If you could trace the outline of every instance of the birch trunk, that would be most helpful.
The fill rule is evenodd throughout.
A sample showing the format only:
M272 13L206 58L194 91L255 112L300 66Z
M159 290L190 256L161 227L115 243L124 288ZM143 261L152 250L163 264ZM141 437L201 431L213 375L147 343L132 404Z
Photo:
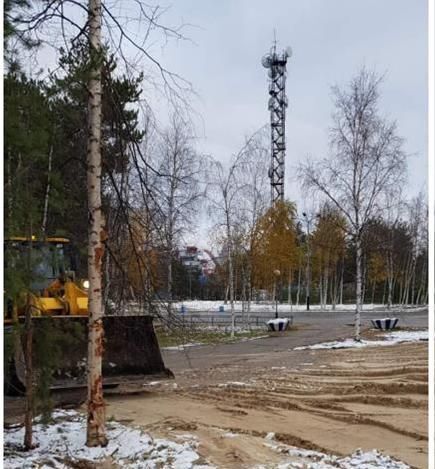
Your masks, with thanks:
M301 264L299 264L298 277L298 283L296 299L296 305L299 306L300 293L301 281Z
M355 340L360 342L360 322L362 305L361 300L362 302L362 251L360 235L358 233L356 241L356 299L355 322Z
M42 234L45 238L46 232L47 221L48 213L48 209L49 199L51 184L51 176L52 162L53 146L51 146L49 151L48 168L47 183L44 202L43 217L42 226L41 228Z
M324 306L323 306L326 311L327 300L327 296L329 285L329 274L328 267L326 267L324 273L324 296L323 300Z
M228 303L229 291L230 288L228 284L225 289L224 298L224 304L226 305Z
M392 306L393 300L393 266L392 253L390 250L388 254L387 264L387 268L388 272L387 274L388 288L387 303L387 307L389 310Z
M226 220L228 251L228 253L229 279L228 277L229 285L230 308L231 314L231 337L234 337L235 327L234 302L234 276L233 267L232 250L231 229L228 206L227 208L226 213Z
M248 264L247 271L247 314L248 326L250 323L251 301L252 301L252 278L251 280L252 274L252 270L250 264Z
M337 269L337 265L335 265L334 274L332 279L331 280L331 298L332 310L336 310L336 306L338 298L338 286Z
M343 303L343 292L344 274L344 262L343 260L342 266L340 278L340 297L339 301L342 306Z
M288 304L290 305L290 309L292 312L292 305L293 307L292 300L292 291L291 293L292 285L292 275L291 271L289 271L288 280Z
M106 236L101 204L101 120L102 107L101 66L101 23L102 19L101 10L101 0L89 0L88 8L89 32L89 42L91 65L90 76L88 87L89 96L88 105L89 126L88 131L87 172L88 208L89 215L88 234L88 275L90 283L88 305L89 322L88 329L88 372L87 433L86 444L91 447L107 445L105 414L105 405L103 396L102 377L103 338L102 269L102 263Z

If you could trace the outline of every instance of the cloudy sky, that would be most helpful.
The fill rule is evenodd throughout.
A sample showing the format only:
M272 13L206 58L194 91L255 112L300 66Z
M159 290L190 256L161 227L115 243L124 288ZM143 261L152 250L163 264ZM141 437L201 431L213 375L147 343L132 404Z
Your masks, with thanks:
M190 24L183 31L192 41L170 41L162 48L163 39L160 33L151 37L147 50L166 67L190 81L199 97L191 102L197 114L197 131L200 149L225 162L240 149L246 137L269 121L267 72L261 65L261 57L270 50L275 30L279 48L292 47L293 55L288 64L287 91L289 102L287 115L286 197L296 201L301 211L311 203L305 200L295 177L295 168L308 155L315 158L325 157L328 153L327 131L331 121L332 106L330 88L334 84L345 85L363 65L386 75L382 89L381 112L389 118L397 120L399 133L406 140L405 149L409 155L409 197L426 186L427 172L427 0L421 0L219 0L176 0L170 6L160 20L167 25ZM152 88L143 90L159 117L163 118L169 112L163 99L157 102ZM120 18L128 14L128 7L136 5L134 0L107 3ZM140 24L139 36L144 35L146 24Z
M268 122L267 101L267 74L260 62L262 55L269 51L275 29L279 47L292 46L293 56L288 63L287 93L290 103L287 114L286 196L298 201L302 209L304 201L294 175L297 164L308 155L322 157L327 155L327 134L332 109L330 87L334 84L345 84L364 65L385 74L381 110L387 117L397 120L399 132L406 140L406 150L409 154L410 181L409 194L415 194L427 181L427 0L276 0L272 2L260 0L224 0L218 1L177 0L164 17L169 24L189 23L196 26L185 30L194 43L182 42L167 45L162 51L156 47L155 51L169 67L191 81L200 98L195 104L195 108L202 117L202 123L198 127L201 149L225 161L242 146L244 137Z

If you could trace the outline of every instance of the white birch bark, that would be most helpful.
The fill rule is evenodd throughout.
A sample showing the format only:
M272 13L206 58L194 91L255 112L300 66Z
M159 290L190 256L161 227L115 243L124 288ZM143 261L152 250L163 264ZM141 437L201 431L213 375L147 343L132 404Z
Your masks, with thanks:
M51 146L50 149L49 153L48 166L47 183L44 202L43 216L42 227L41 226L42 235L45 236L47 223L48 213L49 198L51 186L51 176L52 162L53 146Z
M88 235L88 275L89 279L88 308L89 318L88 335L88 370L87 433L86 444L91 447L107 445L105 418L105 405L103 396L102 375L103 339L102 264L104 249L104 243L106 236L102 211L101 190L101 122L102 104L101 67L101 31L102 11L101 0L89 0L88 9L90 54L91 68L88 89L89 94L88 109L89 126L88 131L87 168L88 210L89 214Z

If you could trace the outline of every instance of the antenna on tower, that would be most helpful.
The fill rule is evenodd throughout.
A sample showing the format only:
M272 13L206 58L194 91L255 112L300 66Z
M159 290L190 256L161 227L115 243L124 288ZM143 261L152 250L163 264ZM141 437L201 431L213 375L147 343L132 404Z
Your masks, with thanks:
M268 108L270 112L271 130L271 162L269 170L269 177L271 181L271 203L273 204L279 200L284 200L285 158L285 116L288 103L285 91L287 59L292 56L292 51L289 46L279 54L276 50L277 43L275 29L273 44L269 53L262 57L262 66L268 69L269 85L269 95Z

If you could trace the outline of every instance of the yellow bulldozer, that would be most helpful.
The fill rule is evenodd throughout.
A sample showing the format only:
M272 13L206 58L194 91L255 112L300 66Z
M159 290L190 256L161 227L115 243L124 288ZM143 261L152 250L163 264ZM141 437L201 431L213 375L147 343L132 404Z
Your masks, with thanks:
M14 237L5 239L5 270L23 268L30 251L30 269L33 277L30 283L30 291L22 292L22 296L26 295L26 300L21 302L9 299L6 310L5 324L11 324L19 318L24 316L26 307L31 307L33 316L78 315L88 316L88 303L87 290L89 285L87 280L77 281L76 276L76 256L68 239L59 237L46 238L42 241L35 238Z
M85 386L86 379L88 294L89 281L77 277L78 253L67 238L53 237L39 239L33 238L17 237L6 238L4 247L5 261L5 276L25 267L30 273L29 286L19 291L14 298L5 290L4 324L5 338L12 335L14 328L20 330L19 325L24 322L26 307L31 309L34 342L43 337L43 341L51 341L45 333L49 330L51 335L61 334L70 334L74 330L75 341L67 341L62 350L61 357L53 374L53 389L61 389ZM152 316L146 314L136 315L112 315L104 317L105 347L103 358L103 384L112 386L132 380L137 381L148 375L158 378L172 376L171 372L165 368L154 329ZM5 394L13 395L24 392L25 373L23 349L23 336L18 333L22 340L5 342L14 343L12 353L4 354L8 361L4 364ZM43 366L44 358L34 356L35 368Z

